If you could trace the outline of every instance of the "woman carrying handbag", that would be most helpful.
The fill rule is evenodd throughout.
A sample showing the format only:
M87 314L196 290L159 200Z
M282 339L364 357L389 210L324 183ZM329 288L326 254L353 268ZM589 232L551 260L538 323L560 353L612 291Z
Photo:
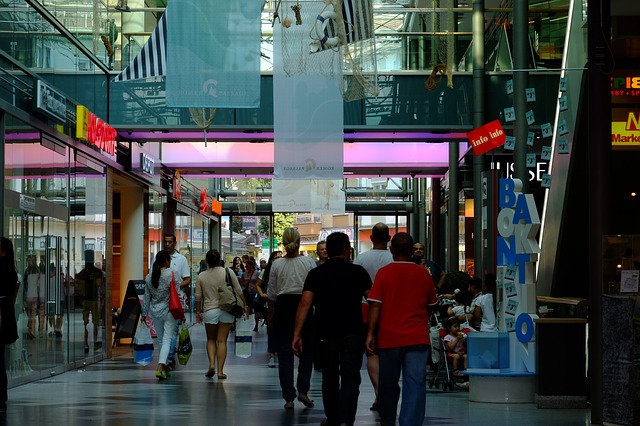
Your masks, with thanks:
M156 377L162 381L171 375L171 370L167 363L172 338L176 330L176 320L171 312L169 308L170 301L171 285L177 292L179 284L175 279L171 269L170 270L171 256L167 251L162 250L157 253L151 272L146 277L145 291L142 304L142 320L145 321L148 315L153 321L160 348Z

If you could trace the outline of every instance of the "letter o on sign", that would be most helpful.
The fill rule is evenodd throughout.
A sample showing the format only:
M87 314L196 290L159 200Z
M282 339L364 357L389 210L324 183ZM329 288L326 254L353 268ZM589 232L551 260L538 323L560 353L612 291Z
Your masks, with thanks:
M530 315L523 313L517 317L515 327L515 333L518 340L522 343L527 343L531 341L533 337L534 329L534 324L533 320Z

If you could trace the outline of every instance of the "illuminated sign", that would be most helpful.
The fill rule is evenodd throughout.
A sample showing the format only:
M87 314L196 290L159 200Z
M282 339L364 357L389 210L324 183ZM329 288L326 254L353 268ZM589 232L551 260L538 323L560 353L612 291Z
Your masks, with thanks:
M76 137L93 145L99 149L111 155L115 155L117 131L87 109L85 106L77 105L76 110Z
M612 111L612 132L611 139L612 147L618 149L629 147L637 148L640 144L640 110L632 110L620 108L614 108Z
M154 174L154 170L155 162L153 158L147 154L143 153L140 153L140 166L141 170L145 173L153 176Z
M612 103L637 103L640 96L640 72L637 70L618 70L620 69L614 71L610 79L611 99Z
M36 90L35 107L40 111L45 113L52 118L62 122L66 122L66 103L67 101L65 96L41 80L37 80L36 85Z

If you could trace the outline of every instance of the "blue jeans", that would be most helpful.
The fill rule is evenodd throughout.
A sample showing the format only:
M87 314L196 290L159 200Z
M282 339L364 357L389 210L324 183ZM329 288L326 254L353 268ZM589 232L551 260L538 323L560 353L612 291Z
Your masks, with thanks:
M296 387L299 394L307 394L310 388L310 383L312 370L313 350L313 337L303 332L302 337L303 339L304 351L299 358L298 374L295 388L294 385L294 355L292 347L293 335L293 331L283 330L274 330L277 348L277 354L279 362L278 367L280 384L284 400L288 402L293 401L296 397Z
M322 370L322 395L325 414L329 425L353 425L356 416L361 378L360 371L364 350L364 339L362 335L354 335L335 340L318 340L318 356Z
M380 363L378 401L379 412L383 426L395 426L397 408L400 392L399 379L402 371L402 401L399 419L400 426L420 426L424 423L426 400L426 365L428 360L429 350L429 345L414 345L402 347L378 349Z

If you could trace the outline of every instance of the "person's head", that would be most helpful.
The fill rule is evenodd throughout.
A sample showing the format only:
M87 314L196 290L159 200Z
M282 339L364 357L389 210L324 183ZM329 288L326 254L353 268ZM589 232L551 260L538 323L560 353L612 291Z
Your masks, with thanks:
M387 244L391 239L389 231L389 227L385 224L380 222L373 226L372 231L370 237L374 249L387 249Z
M215 249L211 249L213 250L210 250L206 253L205 258L207 264L209 268L214 268L218 266L220 266L221 256L220 252Z
M246 255L242 255L242 263L246 264L250 259L249 255L245 254Z
M269 257L268 265L272 264L276 259L282 257L282 252L278 250L272 252Z
M162 269L169 267L171 262L171 256L168 251L164 250L160 250L156 255L154 263L152 269L152 274L151 278L152 284L156 289L159 285L159 281Z
M265 269L267 264L267 261L264 259L260 259L260 269Z
M327 253L327 245L326 240L322 240L317 243L316 248L317 255L318 257L318 262L323 263L328 259L329 255Z
M421 259L425 257L425 245L419 242L413 245L413 256L417 259Z
M176 249L176 242L177 244L176 236L173 234L167 233L165 234L164 235L164 250L168 252L170 255L173 254Z
M482 291L482 279L475 277L473 278L472 278L468 285L468 291L474 296Z
M283 235L282 242L286 252L290 256L294 256L298 255L300 243L300 235L297 229L292 227L284 229Z
M444 322L443 326L449 335L450 334L457 334L460 330L460 324L458 319L454 316L449 318Z
M85 254L85 265L87 266L91 265L93 266L95 258L95 254L93 250L86 250L84 254Z
M329 258L337 257L341 257L346 259L350 259L350 251L351 247L350 243L349 238L346 233L340 232L334 232L327 237L326 241L327 253Z
M15 269L15 258L13 245L12 241L4 237L0 237L0 255L6 263L12 265Z
M241 263L241 258L237 256L233 258L233 263L232 261L233 266L235 266Z
M412 255L413 239L408 233L404 232L400 232L395 234L391 240L391 251L393 255L394 260L402 260L406 261L410 260Z
M247 272L252 273L254 272L256 267L255 262L251 260L247 260L246 264L245 262L245 267Z

